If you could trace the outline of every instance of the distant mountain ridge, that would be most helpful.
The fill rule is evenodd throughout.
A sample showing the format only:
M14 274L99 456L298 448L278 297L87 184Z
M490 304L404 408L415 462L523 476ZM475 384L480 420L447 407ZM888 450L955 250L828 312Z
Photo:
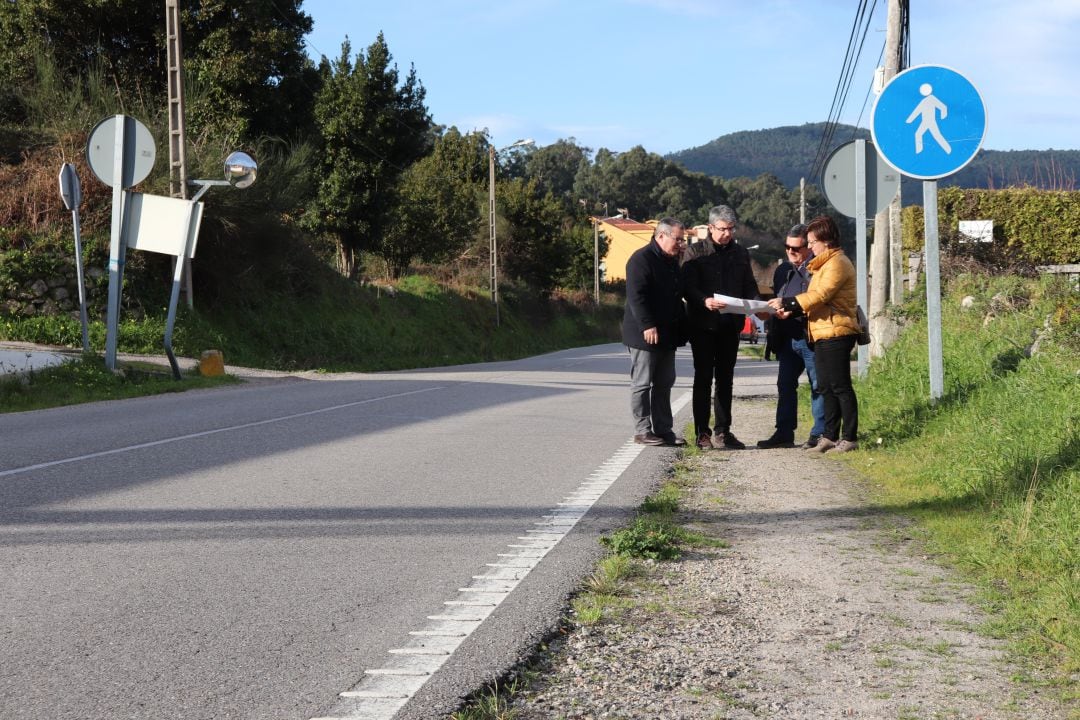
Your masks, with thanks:
M808 123L803 125L733 133L721 136L703 145L669 154L666 158L691 170L719 177L756 177L764 172L774 175L788 188L798 187L800 177L806 177L807 181L817 183L819 179L808 177L825 128L826 123ZM941 185L956 185L975 188L998 188L1015 185L1028 185L1045 189L1074 190L1080 187L1080 150L1052 150L982 151L961 171L941 181ZM856 138L870 139L870 131L840 124L834 132L830 150ZM904 185L917 191L918 183L905 178Z

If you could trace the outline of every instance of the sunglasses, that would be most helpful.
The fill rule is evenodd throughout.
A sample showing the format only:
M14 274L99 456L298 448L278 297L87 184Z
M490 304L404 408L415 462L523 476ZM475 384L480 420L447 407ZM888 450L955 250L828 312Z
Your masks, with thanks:
M798 252L806 248L802 246L791 246L785 244L785 249L789 252Z

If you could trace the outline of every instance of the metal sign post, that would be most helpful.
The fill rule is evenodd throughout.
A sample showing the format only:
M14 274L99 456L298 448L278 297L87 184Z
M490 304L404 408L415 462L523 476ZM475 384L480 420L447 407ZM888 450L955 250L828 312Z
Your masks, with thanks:
M935 400L943 396L943 350L941 320L940 253L937 205L937 180L923 181L925 253L929 360L929 377L930 397Z
M895 76L885 87L875 102L871 116L871 134L884 160L903 174L924 181L924 202L930 390L931 400L941 399L944 390L941 323L941 305L937 197L937 180L957 172L975 157L985 136L987 117L982 97L971 82L962 74L944 66L924 65L911 68Z
M75 249L75 259L82 334L82 345L84 354L90 352L88 333L88 318L82 254L79 208L81 201L81 186L73 164L64 163L59 174L59 181L61 197L66 209L72 212Z
M117 337L125 247L123 241L123 225L126 190L145 179L152 169L156 155L156 150L152 136L146 126L133 118L117 114L102 121L92 130L88 140L86 155L90 168L101 181L113 188L113 200L108 271L109 275L105 362L107 369L116 370Z
M171 344L184 261L193 257L202 214L202 204L196 201L212 185L231 185L240 189L250 186L256 179L257 165L251 157L239 151L229 155L224 165L225 181L197 180L189 183L202 186L193 200L130 193L127 189L147 178L153 166L156 152L152 136L146 127L133 118L117 115L101 121L91 133L87 148L87 162L97 177L113 189L112 229L109 265L110 278L105 363L110 370L115 370L123 265L127 248L170 254L177 257L165 335L165 348L175 379L182 378Z
M859 139L842 145L834 150L826 162L822 178L822 187L828 201L840 212L856 220L856 246L857 302L862 308L867 308L867 243L866 232L867 218L878 213L887 206L899 187L899 174L881 162L873 144ZM857 371L860 378L866 375L869 359L868 346L857 346Z
M865 308L867 297L867 235L866 228L867 216L866 201L867 197L866 186L866 141L858 138L855 142L855 164L856 246L857 304ZM866 377L868 362L868 347L857 344L857 373L859 377Z

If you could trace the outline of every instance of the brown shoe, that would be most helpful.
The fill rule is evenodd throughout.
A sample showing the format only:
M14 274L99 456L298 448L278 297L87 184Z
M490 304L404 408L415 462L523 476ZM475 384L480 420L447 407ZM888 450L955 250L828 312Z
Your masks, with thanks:
M708 450L713 449L712 440L712 436L708 433L704 433L699 436L696 443L698 448L704 450Z
M713 446L719 449L732 450L742 450L746 448L745 444L729 431L725 432L716 432L713 437Z
M858 449L858 445L857 441L840 439L834 447L827 451L829 454L850 452Z
M638 434L634 436L634 443L652 446L660 446L665 444L664 438L658 436L651 433Z

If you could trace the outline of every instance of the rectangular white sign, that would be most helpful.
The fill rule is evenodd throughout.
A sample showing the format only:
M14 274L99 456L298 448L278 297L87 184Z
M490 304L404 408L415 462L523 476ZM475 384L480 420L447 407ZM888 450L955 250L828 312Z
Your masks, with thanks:
M137 193L129 193L128 198L126 237L128 248L182 257L187 247L188 258L194 257L204 203L194 203L189 200Z
M959 231L962 236L961 242L986 242L988 243L993 241L993 220L975 220L973 221L959 221Z

